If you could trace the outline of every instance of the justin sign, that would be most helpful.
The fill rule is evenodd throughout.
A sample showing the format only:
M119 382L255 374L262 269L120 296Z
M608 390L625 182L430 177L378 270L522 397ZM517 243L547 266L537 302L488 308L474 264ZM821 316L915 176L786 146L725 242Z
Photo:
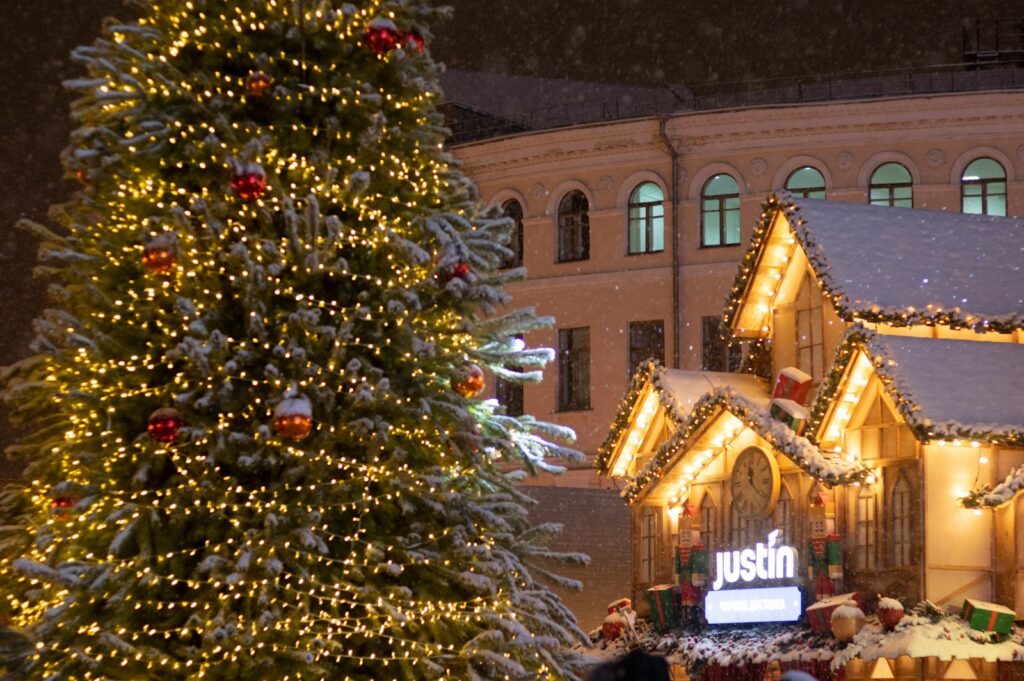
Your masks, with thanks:
M740 582L749 583L754 581L791 580L795 577L797 554L792 547L781 545L776 547L777 529L768 534L767 544L758 543L752 548L715 553L715 578L711 590L705 598L705 616L709 624L725 624L792 621L797 620L801 613L801 593L797 587L791 586L721 590L724 585Z

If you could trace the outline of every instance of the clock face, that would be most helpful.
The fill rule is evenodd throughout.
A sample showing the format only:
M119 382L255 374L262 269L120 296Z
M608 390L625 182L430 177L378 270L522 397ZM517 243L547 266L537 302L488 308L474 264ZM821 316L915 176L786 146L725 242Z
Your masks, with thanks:
M780 475L777 462L773 456L756 447L749 447L741 452L736 461L731 474L730 481L733 507L743 518L754 518L765 517L773 510L778 499L780 487Z

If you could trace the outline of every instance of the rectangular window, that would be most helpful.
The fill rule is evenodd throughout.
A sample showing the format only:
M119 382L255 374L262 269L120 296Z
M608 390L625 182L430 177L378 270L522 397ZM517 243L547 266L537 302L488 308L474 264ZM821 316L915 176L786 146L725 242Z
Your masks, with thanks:
M857 497L857 509L856 528L857 544L855 553L858 570L874 570L877 566L876 497L871 491L864 491Z
M639 364L648 359L654 359L664 365L664 320L629 322L629 375L631 379Z
M822 379L824 371L823 332L823 310L822 299L815 278L807 272L796 302L796 325L797 365L799 369L812 376L816 385Z
M651 253L664 251L664 209L663 204L660 200L655 202L636 203L629 206L629 254Z
M702 370L706 371L727 372L739 370L742 358L742 348L738 345L729 345L724 336L721 323L721 316L703 316L702 321Z
M590 408L590 342L589 326L559 330L559 390L558 411L586 410Z
M524 414L524 385L520 383L500 378L498 378L496 384L496 398L498 403L505 407L506 414L510 416L519 416Z
M640 576L642 582L651 583L655 582L655 570L657 523L656 509L652 507L644 507L641 515L640 562Z

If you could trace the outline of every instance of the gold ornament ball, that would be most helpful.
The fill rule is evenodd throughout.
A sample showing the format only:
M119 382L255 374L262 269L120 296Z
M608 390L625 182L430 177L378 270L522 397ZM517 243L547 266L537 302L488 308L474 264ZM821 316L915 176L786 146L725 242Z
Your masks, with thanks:
M862 629L866 622L864 614L857 605L855 601L847 601L833 612L830 621L831 629L835 638L840 641L849 641Z
M486 384L483 370L477 364L470 364L464 376L453 383L453 388L461 395L466 398L471 398L477 395L484 390Z
M277 435L287 440L298 441L307 437L312 430L313 424L311 403L304 397L293 397L285 399L276 406L274 412L274 428Z

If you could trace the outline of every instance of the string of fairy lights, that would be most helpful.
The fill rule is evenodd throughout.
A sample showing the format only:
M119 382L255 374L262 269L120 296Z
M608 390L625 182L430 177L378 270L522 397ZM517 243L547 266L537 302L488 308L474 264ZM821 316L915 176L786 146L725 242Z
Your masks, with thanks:
M458 294L469 268L445 270L446 263L471 255L448 248L459 239L419 225L417 216L456 204L455 217L467 222L468 200L440 148L434 93L401 73L424 47L419 33L389 29L402 23L394 2L371 0L353 11L274 0L232 3L158 1L136 26L113 26L95 46L77 52L91 71L75 113L85 124L74 134L69 166L85 184L81 196L61 212L73 236L64 243L83 257L70 260L74 315L53 318L63 348L46 359L45 389L62 426L26 486L41 514L28 568L3 564L0 579L21 585L4 597L17 625L30 627L58 611L71 628L39 641L29 658L42 676L71 672L78 678L218 678L225 665L251 666L253 656L278 661L283 679L340 679L335 665L370 667L429 670L436 678L461 678L474 651L439 642L438 631L478 631L531 616L510 585L528 586L527 576L492 554L504 550L486 523L492 513L454 495L478 485L476 432L460 440L488 411L451 399L452 373L468 361L476 341L467 324L477 303ZM344 417L317 410L315 429L301 439L281 434L270 417L282 395L328 395ZM283 48L250 53L246 46L281 24L300 27L302 54ZM146 436L145 413L172 405L189 408L157 438ZM496 658L528 660L539 679L551 671L544 658L503 646L491 652ZM400 542L381 539L378 526L406 514L410 534ZM229 68L185 68L212 53ZM371 87L353 72L360 64L371 77L380 73L387 84ZM471 574L497 576L494 592L472 582ZM407 256L402 241L418 242L426 256ZM419 413L427 399L452 410ZM338 61L307 58L333 51ZM359 134L373 134L374 145L360 144ZM432 583L458 584L443 594Z

